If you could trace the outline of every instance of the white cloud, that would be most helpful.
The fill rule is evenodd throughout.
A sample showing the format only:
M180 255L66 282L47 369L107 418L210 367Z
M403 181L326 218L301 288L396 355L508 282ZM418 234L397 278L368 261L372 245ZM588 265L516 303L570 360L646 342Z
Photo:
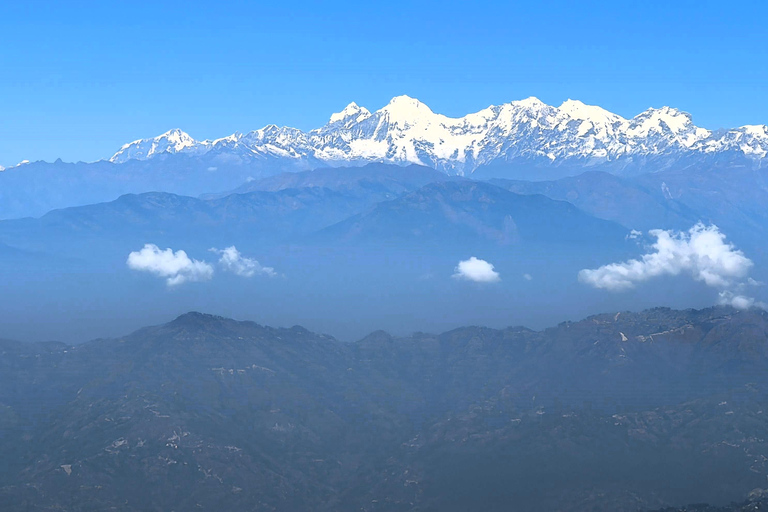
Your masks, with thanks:
M609 264L596 269L586 269L579 272L579 280L595 287L612 290L619 290L631 288L637 283L661 276L688 273L696 280L717 288L726 288L746 276L753 264L751 260L729 243L725 243L725 237L716 226L705 226L699 223L687 232L676 233L672 231L653 230L648 233L656 238L656 242L650 247L653 251L626 262Z
M737 309L749 309L757 304L754 298L743 295L738 295L730 291L724 291L719 293L719 304L730 305Z
M252 277L257 274L263 274L272 277L278 276L273 267L263 267L257 260L245 257L237 250L235 246L231 246L222 250L213 248L209 250L220 255L219 264L226 270L242 277Z
M460 261L455 269L454 278L468 280L476 282L496 282L500 281L500 274L494 270L494 265L484 260L479 259L474 256L467 260Z
M531 281L533 279L531 275L527 273L524 273L522 276L524 280L529 281Z
M745 309L757 304L753 299L738 293L745 285L744 281L754 263L731 244L725 242L725 235L714 225L706 226L699 222L686 232L677 232L665 230L653 230L648 233L657 239L650 247L651 251L637 259L605 265L596 269L584 269L579 272L579 280L596 288L618 291L633 288L637 283L646 281L656 277L689 274L692 278L720 291L720 302L730 304L738 308Z
M141 250L130 253L127 260L128 267L134 270L148 272L156 275L165 278L168 286L175 286L188 281L202 281L211 279L213 272L213 267L205 261L200 261L189 258L185 251L181 250L175 252L170 248L162 250L155 244L146 244Z

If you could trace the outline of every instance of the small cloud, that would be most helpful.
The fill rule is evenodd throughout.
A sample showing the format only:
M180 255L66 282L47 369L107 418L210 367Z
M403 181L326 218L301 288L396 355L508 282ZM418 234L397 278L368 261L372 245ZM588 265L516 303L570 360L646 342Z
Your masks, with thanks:
M496 282L500 281L500 274L494 270L494 265L484 260L479 259L474 256L467 260L464 260L459 262L452 277L477 282Z
M629 239L636 239L642 236L642 232L634 229L632 229L629 234L624 238Z
M157 276L165 278L168 286L176 286L188 281L203 281L211 279L213 275L213 267L206 262L190 259L184 250L174 252L170 247L162 251L156 244L146 244L141 250L130 253L127 260L128 267L134 270L152 273Z
M245 257L237 250L235 246L231 246L221 250L214 248L209 250L220 255L219 264L226 270L242 277L252 277L257 274L262 274L271 277L278 276L273 267L263 267L257 260Z
M738 295L729 291L724 291L719 293L719 303L725 305L729 305L737 309L748 309L758 304L754 298L742 295Z
M207 168L207 171L212 172L214 172L218 170L218 168L214 166L212 166Z
M522 275L523 279L527 281L531 281L533 279L531 275L527 273L526 273Z

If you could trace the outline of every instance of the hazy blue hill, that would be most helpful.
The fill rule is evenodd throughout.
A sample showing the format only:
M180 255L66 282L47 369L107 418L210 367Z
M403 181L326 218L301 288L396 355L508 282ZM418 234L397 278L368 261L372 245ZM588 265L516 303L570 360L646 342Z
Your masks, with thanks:
M138 326L149 310L158 318L192 308L244 315L249 304L256 304L274 318L288 318L293 307L317 322L310 325L347 339L360 336L372 326L398 330L429 326L441 329L472 322L532 322L537 326L560 319L566 310L549 307L553 301L572 304L565 314L581 314L588 309L568 299L585 293L577 278L578 271L634 255L638 247L624 239L628 231L620 225L590 216L569 203L551 200L541 195L523 196L486 183L461 180L434 182L390 200L383 200L396 188L358 187L332 181L338 190L317 186L232 194L212 200L159 192L126 195L110 202L56 210L41 217L0 221L0 243L41 254L40 264L7 264L0 269L6 292L0 301L11 336L75 341L90 333L106 336L121 332L99 318L123 318L125 329ZM161 278L127 268L127 255L149 243L186 252L191 258L208 261L216 267L214 279L170 289ZM276 270L280 277L255 276L250 279L234 276L217 265L218 256L208 250L234 245L246 256ZM490 261L502 275L502 282L482 288L451 278L458 262L474 256ZM25 322L39 307L41 297L50 307L46 324ZM97 313L76 325L67 319L82 303ZM343 309L356 303L358 316L350 322ZM501 311L493 318L484 311ZM359 308L360 296L369 297ZM432 171L427 171L423 180L431 179ZM119 299L112 292L124 290ZM471 296L471 308L463 304Z
M0 274L11 274L22 275L41 274L46 272L69 271L76 263L76 259L60 256L52 259L49 251L51 247L45 244L40 245L36 244L26 245L28 238L24 237L21 244L23 248L5 244L0 241Z
M768 381L763 370L768 356L768 314L760 311L739 312L725 308L680 311L661 309L600 315L542 330L467 327L436 335L421 333L399 338L378 331L355 343L346 343L296 327L279 329L197 313L186 314L167 324L142 329L124 337L89 342L76 347L3 342L0 378L0 496L6 510L90 509L116 507L126 510L171 509L236 510L267 506L275 510L466 510L471 503L490 510L632 511L702 501L722 504L741 499L765 481L768 444L765 440Z
M246 238L250 241L271 244L302 236L340 221L371 206L373 199L333 191L326 188L303 188L229 195L223 198L206 200L158 192L123 196L114 201L53 211L37 219L24 219L0 221L0 238L21 247L44 251L56 247L57 252L65 252L75 256L89 257L89 252L83 250L82 243L96 241L100 247L119 246L121 251L149 241L213 246L223 244L230 245Z
M286 243L298 244L311 252L313 248L355 246L352 252L375 256L379 251L371 252L370 244L381 244L384 251L407 251L417 244L422 253L429 246L442 245L428 259L440 260L454 249L476 250L488 245L498 248L513 245L544 247L550 245L567 246L594 254L602 247L623 248L626 230L616 224L591 217L567 202L551 200L542 195L519 195L486 183L463 180L430 183L389 201L381 200L393 193L365 187L336 186L339 190L318 186L230 194L222 198L201 199L158 192L123 196L114 201L52 211L38 219L34 218L0 221L0 240L26 250L57 253L86 260L102 257L107 254L124 256L148 242L201 250L236 244L240 247L259 247L261 251ZM432 179L434 170L423 175L425 181Z
M761 241L768 233L768 215L764 206L768 201L768 171L764 168L755 168L748 166L696 166L644 174L630 178L618 177L605 172L591 171L576 176L550 181L530 182L492 178L491 183L515 192L528 194L539 193L551 198L570 202L595 217L614 221L630 229L646 230L653 229L687 229L698 221L717 224L730 239L749 251L750 256L762 260L768 256Z
M641 256L649 239L627 240L628 229L636 220L646 226L688 228L696 219L717 221L727 236L755 262L753 278L765 281L762 262L768 261L760 229L739 220L742 211L754 212L754 222L760 222L758 177L732 185L733 216L724 207L717 217L696 213L680 199L664 200L662 188L598 173L549 184L491 183L455 178L435 182L436 170L373 165L357 169L329 169L279 177L258 185L270 189L205 199L160 192L129 194L109 202L52 211L42 217L0 221L0 272L5 292L0 298L8 336L75 341L90 333L106 336L140 325L148 311L155 311L155 320L193 308L229 314L246 314L253 303L277 322L288 321L293 307L310 326L349 340L376 326L400 332L420 328L445 329L468 323L526 323L539 327L566 317L574 318L611 306L627 309L658 304L703 307L716 301L718 293L681 276L619 295L591 289L578 281L578 271ZM208 261L217 268L213 280L171 288L157 276L129 269L125 263L129 253L149 243L186 252L191 258ZM246 256L276 270L279 278L258 276L246 280L226 272L209 249L234 245ZM485 286L452 278L458 263L473 256L490 262L500 274L500 282ZM738 205L736 190L751 182L755 191ZM44 301L48 309L45 323L29 321ZM85 303L95 313L84 319L76 309ZM343 312L353 306L358 314L351 321ZM505 188L509 186L537 194L518 194ZM70 322L70 315L79 315L83 324ZM100 318L117 318L123 323L106 323ZM118 288L125 292L118 300L113 293ZM716 195L710 209L720 209ZM580 205L560 200L564 196Z
M575 176L552 181L518 181L503 179L491 179L490 183L520 194L542 194L550 198L570 202L584 211L599 218L610 220L618 223L629 229L645 230L661 228L668 229L687 229L701 219L700 215L686 205L653 192L644 186L628 178L622 178L605 172L591 171Z
M21 259L25 256L25 252L2 243L0 243L0 257L7 261L7 260L12 259Z
M476 179L504 179L537 181L548 180L556 180L579 175L588 170L608 173L624 177L633 177L661 172L700 172L712 169L735 170L748 169L758 171L765 171L765 164L762 157L753 158L737 149L725 148L712 153L704 151L676 151L669 146L660 153L655 154L649 153L630 156L625 154L609 160L579 156L569 158L552 160L541 153L491 162L478 166L471 174ZM670 141L662 142L662 145L667 145Z
M627 241L629 219L642 220L648 228L665 221L686 230L696 219L717 221L727 236L755 262L753 278L765 281L763 262L768 259L759 228L740 221L741 212L754 212L753 221L761 222L757 202L762 193L755 179L732 185L733 216L726 208L714 216L688 214L694 207L669 208L661 188L596 173L544 186L504 182L505 187L458 178L433 182L436 170L375 165L358 169L332 169L283 176L263 187L272 189L205 199L160 192L129 194L109 202L52 211L42 217L0 221L0 274L5 292L0 298L8 337L77 341L89 334L107 336L139 326L150 310L155 320L193 308L231 314L246 314L253 303L276 322L292 321L288 311L300 310L302 322L345 339L357 338L374 326L401 333L414 328L446 329L468 323L499 325L524 322L539 327L564 318L575 318L609 306L625 309L661 304L679 307L704 306L717 301L717 292L681 276L618 295L592 289L578 281L578 271L643 255L648 238ZM216 269L213 280L169 288L162 278L127 268L127 255L149 243L186 252L191 258L209 261ZM234 245L246 256L272 268L279 277L256 276L248 279L229 274L210 250ZM502 279L487 286L453 278L458 262L474 256L492 263ZM750 182L755 190L739 205L736 189ZM570 198L591 211L558 199L574 190L586 194ZM45 303L46 322L30 321ZM519 194L505 189L507 185L542 194ZM351 321L343 311L354 306L357 315ZM85 303L93 313L84 318L79 310ZM716 195L710 209L720 211ZM597 194L599 190L614 190L616 194ZM623 225L600 217L616 217ZM101 318L119 319L120 323L106 322ZM623 196L632 198L624 209ZM76 314L82 323L69 321Z
M115 198L127 192L161 191L178 195L196 195L218 190L234 190L239 193L262 192L256 201L267 201L267 192L281 192L288 202L288 189L303 190L295 195L298 202L306 201L300 195L319 195L324 188L337 192L336 205L331 200L315 205L305 202L304 207L312 209L317 221L301 225L302 219L288 214L280 230L293 230L292 220L298 220L301 233L332 224L383 201L432 201L427 197L400 198L432 183L460 183L459 179L425 167L372 164L361 167L319 169L312 171L284 173L243 183L246 176L228 171L223 167L214 171L203 170L184 162L195 158L185 155L144 160L130 160L123 164L100 162L91 164L35 163L7 170L0 175L0 211L0 217L40 215L55 207L89 204ZM758 238L768 232L768 217L763 206L768 200L768 188L765 168L723 166L694 167L650 173L632 178L621 178L605 172L595 171L553 181L533 181L493 180L493 184L519 194L542 194L552 199L570 202L586 213L598 218L613 221L629 229L686 229L699 220L718 224L730 238L752 251L761 250ZM431 219L423 212L402 226L414 233L429 233ZM504 226L493 226L486 236L504 240L511 236ZM230 193L205 194L205 199L224 199ZM0 242L21 246L0 235ZM97 219L91 225L106 232L110 227L99 228ZM87 216L88 210L78 210L77 216ZM232 207L231 219L241 211ZM166 217L173 217L175 205L168 205L172 210ZM57 223L66 215L56 213ZM265 230L271 225L264 221Z
M576 247L588 244L601 244L621 241L627 233L625 229L613 223L594 218L566 202L553 200L541 195L521 195L487 183L470 181L452 181L430 184L392 201L383 202L370 211L356 216L325 230L324 235L338 237L349 243L414 244L432 243L447 247L479 240L499 245L510 245L530 243L545 244L572 244Z
M246 193L254 191L275 191L291 188L312 188L317 187L368 196L374 195L381 200L390 199L416 189L429 183L460 179L427 167L415 165L401 166L390 164L373 163L358 167L323 168L307 171L285 173L247 182L229 193ZM220 198L228 193L214 195Z
M235 188L250 178L256 178L289 170L295 170L294 166L284 167L278 162L241 162L236 159L174 155L173 158L159 156L151 161L131 160L122 164L116 164L107 161L68 163L58 160L52 163L44 162L34 162L0 172L0 219L4 219L43 215L51 210L113 200L124 194L158 191L194 196L206 193L221 192Z
M130 160L122 164L100 161L92 163L34 162L0 172L0 219L40 216L52 210L111 201L125 194L138 194L150 192L163 192L191 196L222 197L234 192L275 191L287 188L323 187L370 197L375 196L382 200L432 181L450 179L444 173L424 167L413 165L404 167L374 163L359 167L319 169L315 171L297 172L307 167L296 168L292 163L286 166L277 161L251 161L245 162L212 156L166 155L147 160Z
M372 207L380 201L392 198L437 179L448 179L446 175L430 169L416 166L404 168L391 165L371 164L362 168L329 169L300 173L281 174L272 180L247 183L238 192L212 196L201 199L165 192L152 192L124 195L113 201L54 210L41 217L0 221L0 241L10 242L19 247L48 251L53 247L59 252L83 241L97 241L100 246L117 243L121 249L150 241L185 244L202 240L209 244L233 244L244 240L270 245L288 240L300 242L303 236L336 223ZM70 251L75 256L88 256L79 244ZM11 252L0 247L0 257Z
M636 178L636 182L654 192L656 196L669 198L697 212L703 221L714 222L741 244L749 247L751 251L761 251L760 257L766 257L765 245L760 242L768 235L768 211L765 207L768 202L768 169L763 168L719 166L707 168L698 168L645 175Z
M556 396L561 405L580 406L589 401L597 409L613 409L620 406L647 407L666 402L674 403L708 395L720 389L742 386L750 382L765 382L759 362L768 359L768 324L764 313L738 313L738 322L732 322L732 311L716 309L679 312L667 309L648 310L641 315L626 313L597 316L578 322L568 322L541 332L520 328L498 330L474 327L457 329L438 336L424 335L406 339L393 339L380 336L368 337L356 345L362 359L396 363L398 374L403 378L425 378L432 371L449 373L451 381L471 395L492 383L501 389L512 381L515 395L539 405L553 406L549 400ZM471 374L479 365L484 367L484 379L474 379Z

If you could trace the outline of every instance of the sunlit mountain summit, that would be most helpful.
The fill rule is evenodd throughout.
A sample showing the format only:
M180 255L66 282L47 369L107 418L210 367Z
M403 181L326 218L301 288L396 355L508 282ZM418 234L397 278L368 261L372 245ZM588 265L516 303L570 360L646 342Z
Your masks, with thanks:
M568 175L576 167L604 167L621 174L636 174L652 164L656 170L702 162L738 161L743 164L763 166L768 152L768 126L752 125L726 130L713 131L694 125L691 115L671 107L650 108L628 120L605 109L569 99L557 107L548 105L534 97L494 106L455 119L436 113L419 100L404 95L395 97L385 107L373 112L353 102L331 117L325 126L306 132L294 128L271 125L243 134L237 133L219 139L198 141L177 128L154 138L142 139L126 144L108 160L116 163L180 154L244 161L280 160L300 170L321 166L342 166L373 162L426 165L450 174L469 175L479 171L487 175L487 167L519 166L536 168L544 175Z
M580 175L587 171L600 171L625 178L668 173L720 174L731 182L736 175L766 169L768 161L768 125L753 125L714 131L694 125L691 115L671 107L651 108L629 119L576 100L567 100L556 108L533 97L494 106L455 119L435 112L422 102L408 96L397 96L382 108L373 112L354 102L330 116L326 125L309 131L273 125L245 133L235 133L218 139L200 140L177 128L160 135L127 143L109 158L93 162L26 162L0 172L0 218L39 216L52 209L112 200L122 194L161 191L193 196L232 190L249 181L285 173L325 168L361 167L371 163L427 167L446 175L486 179L497 178L534 181L553 180ZM661 180L668 186L675 178L668 175Z

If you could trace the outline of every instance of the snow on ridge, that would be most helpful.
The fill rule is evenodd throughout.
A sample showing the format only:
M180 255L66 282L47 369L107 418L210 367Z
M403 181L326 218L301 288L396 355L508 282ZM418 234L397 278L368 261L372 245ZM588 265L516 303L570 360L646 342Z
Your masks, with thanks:
M5 167L1 165L0 166L0 172L6 171L9 170L26 165L31 164L30 160L24 159L15 165L10 167Z
M423 120L432 118L436 115L428 106L417 99L404 95L394 97L385 107L376 112L385 112L393 118L409 121Z
M459 118L452 118L432 111L427 105L412 97L404 95L395 97L385 106L373 112L352 102L341 111L332 115L325 126L306 132L294 128L272 125L244 134L237 133L215 140L197 141L183 131L175 129L151 139L141 139L123 146L109 161L119 163L132 159L148 159L161 154L182 153L197 156L210 152L231 153L243 158L273 158L340 165L373 161L420 164L457 174L471 173L479 166L493 162L526 159L556 163L574 159L585 162L607 162L635 156L643 157L688 154L708 154L731 150L754 160L768 156L768 126L750 125L717 133L695 126L689 114L670 107L650 108L628 120L600 107L569 99L556 108L534 97L489 107Z
M366 108L358 106L355 102L352 102L344 108L341 112L332 114L329 121L329 125L335 123L342 121L347 121L351 120L355 122L359 122L370 115L370 113Z
M515 100L509 103L512 105L515 105L523 108L534 109L548 107L548 105L543 102L538 98L534 96L527 97L529 98L519 100Z
M109 159L110 162L117 163L122 163L131 159L147 159L162 153L168 153L170 154L183 152L186 150L195 148L208 141L199 142L194 139L187 133L179 129L172 129L156 137L147 139L140 139L127 144L123 145L119 151Z

